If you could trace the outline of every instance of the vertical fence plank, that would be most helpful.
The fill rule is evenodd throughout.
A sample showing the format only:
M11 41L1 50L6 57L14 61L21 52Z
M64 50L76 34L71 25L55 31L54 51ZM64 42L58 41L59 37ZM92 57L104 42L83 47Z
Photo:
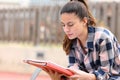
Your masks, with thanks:
M36 13L35 20L35 27L33 28L35 28L34 32L35 30L34 35L34 45L37 45L38 43L39 38L38 40L39 36L38 38L39 25L39 10L40 9L36 8L36 12L34 13Z
M107 3L107 8L106 13L107 11L106 20L107 24L110 28L112 32L116 35L116 26L117 28L116 24L117 20L116 17L117 19L116 15L117 11L116 13L116 6L117 8L116 3L109 3L108 5Z
M4 9L0 9L0 40L18 41L26 42L29 41L34 42L32 43L37 44L43 42L56 42L60 41L61 43L62 39L60 38L63 38L62 29L60 26L59 21L59 11L61 8L62 7L57 5L55 6L45 6L39 7L36 11L36 8L20 8ZM113 2L111 3L90 3L90 5L89 5L92 11L92 14L97 18L98 22L98 24L100 24L102 23L109 27L112 32L118 37L120 38L119 32L120 19L119 15L120 11L120 5L117 9L117 3L113 3ZM43 36L45 37L42 37Z
M3 10L0 10L0 40L3 40L3 35L4 31L3 26Z
M117 12L116 18L117 16L117 26L116 29L117 27L116 31L117 37L120 43L120 3L118 3L117 8L118 14Z
M117 36L119 34L116 33L117 27L117 23L118 15L117 17L118 12L117 7L117 3L113 2L111 3L104 2L100 3L93 3L91 6L90 4L91 8L91 9L98 22L97 24L100 25L98 24L103 24L103 26L105 26L109 28L113 33L114 34Z

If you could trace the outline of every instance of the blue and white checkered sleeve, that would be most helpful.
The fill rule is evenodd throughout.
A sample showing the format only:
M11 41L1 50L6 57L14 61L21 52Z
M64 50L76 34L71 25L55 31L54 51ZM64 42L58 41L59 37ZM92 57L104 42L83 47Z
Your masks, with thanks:
M68 67L69 67L73 66L75 62L75 58L74 53L75 55L74 50L71 50L68 56L69 63Z
M98 80L109 80L110 78L110 74L112 73L113 67L115 56L115 52L114 48L113 43L110 39L105 39L100 45L100 47L99 60L100 58L99 62L100 68L99 66L98 70L96 70L92 73L96 75L97 79ZM112 79L115 80L117 79Z

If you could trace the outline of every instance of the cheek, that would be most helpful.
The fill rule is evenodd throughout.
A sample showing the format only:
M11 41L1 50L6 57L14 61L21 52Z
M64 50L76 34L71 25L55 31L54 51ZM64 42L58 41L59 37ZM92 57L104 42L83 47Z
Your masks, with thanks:
M74 29L74 33L78 36L81 34L83 29L80 27L78 27Z
M80 30L76 28L77 29L72 29L72 33L77 36L80 34Z
M80 26L76 26L75 28L74 26L74 31L81 31L82 28Z

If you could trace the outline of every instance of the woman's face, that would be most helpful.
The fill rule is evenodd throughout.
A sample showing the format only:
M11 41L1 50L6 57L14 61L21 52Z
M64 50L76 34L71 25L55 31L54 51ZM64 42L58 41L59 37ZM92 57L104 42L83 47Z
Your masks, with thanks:
M83 37L84 35L85 28L85 24L83 20L80 20L78 16L76 15L74 14L76 13L64 13L62 14L61 15L61 24L65 33L68 37L69 39L73 39Z

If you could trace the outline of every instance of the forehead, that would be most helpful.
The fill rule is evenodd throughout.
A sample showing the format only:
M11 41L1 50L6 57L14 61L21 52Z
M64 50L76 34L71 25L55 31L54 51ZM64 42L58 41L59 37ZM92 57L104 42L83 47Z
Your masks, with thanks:
M79 20L79 17L74 13L63 13L63 15L62 13L60 17L62 22L71 21Z

